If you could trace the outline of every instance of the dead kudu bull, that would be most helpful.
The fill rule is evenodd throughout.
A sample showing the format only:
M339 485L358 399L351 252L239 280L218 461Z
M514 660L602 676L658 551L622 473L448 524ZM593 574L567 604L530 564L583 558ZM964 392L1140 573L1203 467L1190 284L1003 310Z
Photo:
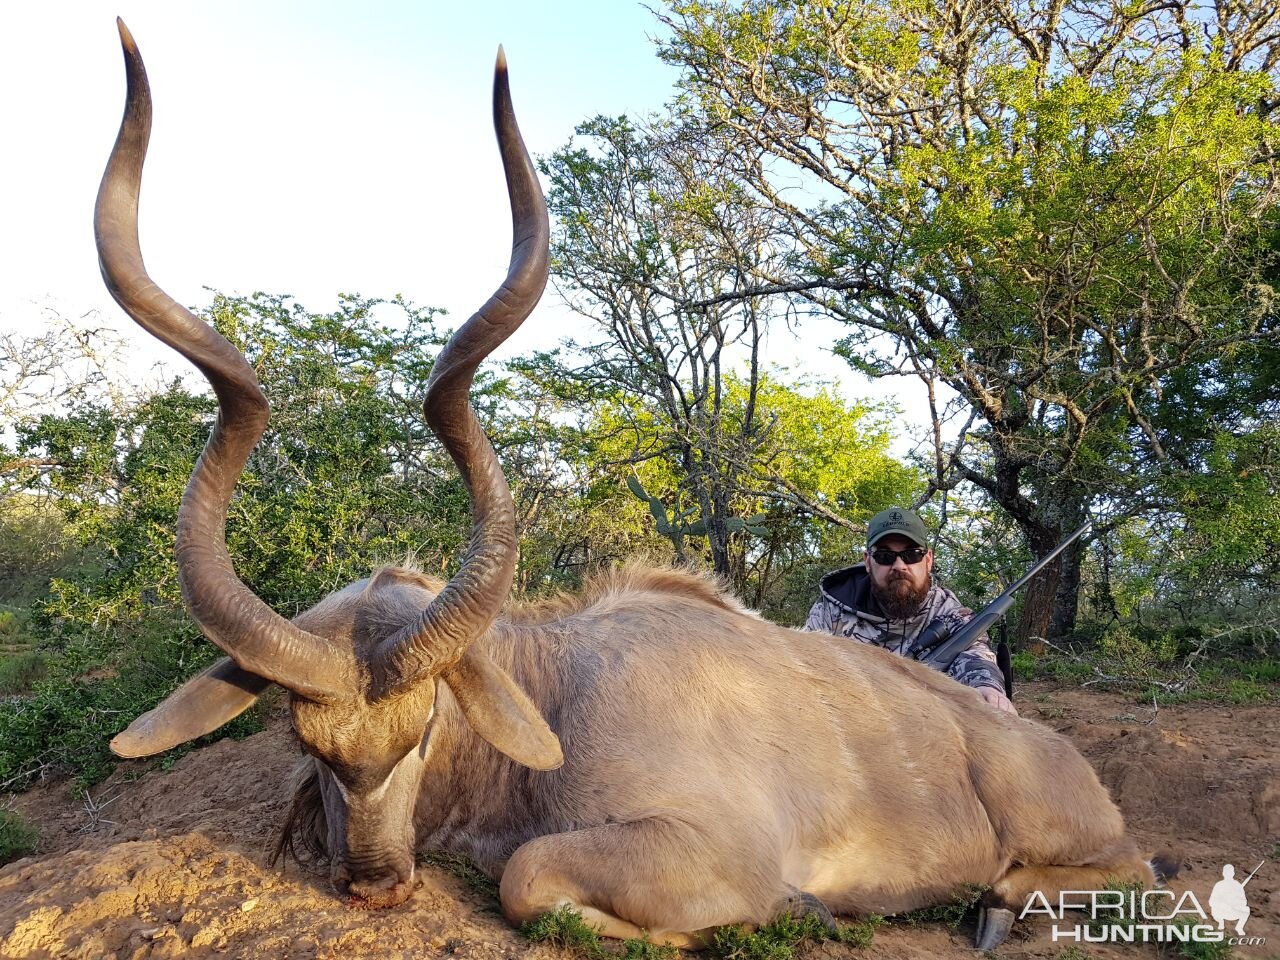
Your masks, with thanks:
M228 342L157 288L145 273L137 236L137 201L152 112L147 79L133 39L120 25L129 82L125 116L97 198L95 227L103 274L112 294L136 322L195 363L220 401L218 421L187 486L178 519L176 548L186 605L204 633L230 657L194 678L113 740L121 756L146 756L212 731L251 705L271 682L288 690L294 728L314 767L290 815L292 835L318 844L330 860L332 883L357 906L391 907L411 896L417 849L444 849L468 856L500 883L502 906L513 923L568 904L613 938L642 934L679 946L700 946L720 924L763 922L782 912L893 913L945 900L964 884L991 885L978 930L982 949L1000 943L1030 890L1095 889L1109 880L1151 882L1154 876L1124 833L1122 818L1080 753L1054 732L989 708L972 691L919 664L837 638L785 629L763 621L706 580L667 570L631 569L601 578L580 597L503 611L515 565L514 511L503 473L467 399L476 366L533 310L546 282L549 232L545 203L513 117L502 55L495 78L494 116L514 217L513 254L506 282L440 353L425 400L427 420L460 469L472 497L474 531L465 560L448 585L405 569L386 568L333 594L290 622L274 612L237 579L224 542L224 523L233 488L268 419L268 407L250 366Z

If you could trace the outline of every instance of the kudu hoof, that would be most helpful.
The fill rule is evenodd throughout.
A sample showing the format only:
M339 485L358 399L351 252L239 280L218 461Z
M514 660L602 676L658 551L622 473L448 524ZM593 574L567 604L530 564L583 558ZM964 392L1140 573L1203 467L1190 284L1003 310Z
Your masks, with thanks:
M999 946L1006 938L1010 931L1015 918L1011 910L994 907L986 907L980 909L978 926L975 946L978 950L987 951Z
M834 934L839 931L834 917L822 901L814 895L803 891L797 891L781 901L775 913L775 918L789 915L796 919L807 916L815 916L829 933Z

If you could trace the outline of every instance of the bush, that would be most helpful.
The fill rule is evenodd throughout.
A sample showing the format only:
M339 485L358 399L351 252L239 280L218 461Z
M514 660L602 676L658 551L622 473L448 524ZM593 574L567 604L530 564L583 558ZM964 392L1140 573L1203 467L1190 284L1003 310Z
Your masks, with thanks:
M47 674L47 665L44 656L34 650L7 656L0 660L0 695L11 695L27 693L37 681L44 679Z
M1116 623L1106 629L1099 640L1098 651L1104 659L1113 663L1120 669L1129 672L1144 672L1156 667L1170 665L1178 657L1178 643L1170 633L1166 632L1155 635L1143 636L1138 628L1128 625Z
M36 850L39 838L38 831L18 814L10 810L0 809L0 866L27 856Z
M72 774L80 786L89 786L109 776L117 760L107 747L110 739L139 715L152 708L189 677L220 654L200 636L191 637L191 627L171 613L147 624L113 628L65 637L63 653L48 664L49 676L33 684L30 696L0 702L0 789L19 790L50 774ZM225 736L245 736L262 728L261 713L255 708L197 743L210 742Z

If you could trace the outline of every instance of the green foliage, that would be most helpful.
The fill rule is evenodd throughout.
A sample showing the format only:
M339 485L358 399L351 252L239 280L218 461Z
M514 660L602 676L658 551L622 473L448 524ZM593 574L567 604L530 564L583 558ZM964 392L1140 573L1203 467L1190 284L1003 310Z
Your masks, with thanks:
M241 299L215 295L207 317L250 359L274 408L268 430L252 455L229 511L227 541L238 575L273 607L290 616L332 589L413 553L444 571L469 527L466 493L452 465L429 438L419 408L434 351L442 342L431 313L402 302L343 297L334 312L314 315L287 299L259 294ZM214 418L213 399L176 381L154 395L110 407L86 393L66 412L47 413L18 425L19 452L54 466L33 481L36 493L54 503L63 538L86 545L73 563L63 562L34 607L27 630L38 639L48 672L25 697L0 704L0 782L17 787L44 773L67 770L88 784L108 774L113 761L105 746L110 736L218 654L196 634L183 614L173 550L177 504ZM501 385L483 376L478 393L484 411ZM258 721L249 713L218 735L250 731Z
M678 498L670 513L661 499L649 495L635 476L627 476L626 483L628 488L636 498L647 504L659 534L672 540L678 554L682 554L684 539L689 536L707 536L708 522L700 516L696 505L682 507ZM745 532L757 536L765 536L769 530L763 525L768 515L761 513L749 518L729 517L722 520L726 531L731 535Z
M1164 484L1185 520L1171 535L1154 541L1162 547L1141 558L1149 562L1147 578L1158 578L1163 592L1182 594L1181 599L1202 603L1248 592L1252 589L1280 587L1280 560L1274 546L1280 542L1280 424L1266 423L1242 435L1219 431L1207 441L1204 460L1187 471L1170 476ZM1130 565L1142 562L1128 549Z
M1280 667L1272 657L1258 654L1247 642L1224 648L1211 660L1200 653L1206 641L1202 628L1191 628L1180 635L1135 624L1114 623L1094 637L1080 632L1070 649L1056 649L1037 656L1022 651L1011 656L1015 680L1046 680L1075 685L1088 682L1131 691L1139 704L1196 702L1244 704L1280 701Z
M50 662L48 678L35 682L28 696L6 699L0 706L0 787L19 790L48 774L71 772L81 786L90 786L112 773L116 760L107 747L109 739L140 714L156 705L183 681L221 654L193 630L177 613L170 613L168 618L153 615L150 619L71 636L61 657ZM196 744L211 742L226 736L242 737L261 729L264 706L258 706Z
M1131 674L1157 667L1169 665L1177 658L1178 645L1175 639L1168 633L1150 639L1142 638L1131 627L1117 623L1106 628L1098 642L1098 651L1103 661L1115 665L1118 669Z
M753 394L747 382L729 373L725 377L721 421L726 434L743 429L749 402L754 415L773 424L767 434L757 437L749 458L739 463L735 492L725 503L735 589L772 619L787 623L801 623L814 598L819 576L855 561L862 548L857 532L815 513L815 504L855 525L890 505L912 500L920 475L891 456L893 408L843 400L828 387L783 383L773 375L760 375ZM596 438L589 448L591 458L635 471L624 475L625 487L679 551L705 530L701 508L687 487L680 461L674 450L663 456L661 445L638 463L629 464L629 451L651 447L664 431L659 413L635 403L613 400L600 406L586 429ZM642 515L632 513L630 522L646 523Z
M834 4L749 0L733 4L672 0L660 56L683 70L678 116L712 126L725 141L733 181L801 254L752 274L757 288L789 289L799 310L827 313L850 324L840 350L853 366L876 375L915 371L932 389L946 383L958 399L937 417L971 414L968 427L940 440L932 465L939 490L967 482L1007 513L1037 556L1092 511L1111 521L1139 520L1153 531L1163 560L1135 563L1133 580L1113 579L1120 617L1167 592L1167 573L1209 595L1242 576L1255 588L1275 589L1275 414L1280 402L1276 357L1280 125L1273 109L1280 38L1255 39L1263 8L1235 18L1183 18L1179 9L1108 1L1083 21L1051 7L975 7L954 22L952 9L904 0L851 0ZM1026 604L1022 636L1046 635L1050 603ZM1075 613L1075 584L1069 580L1057 604Z
M958 891L949 902L919 909L887 918L890 922L907 924L913 926L925 923L940 923L952 930L957 929L967 916L977 905L988 888L982 885L968 884Z
M0 654L0 696L27 693L36 682L47 676L47 664L44 655L36 651L28 651L12 654Z
M62 512L47 498L18 492L0 500L0 542L5 546L0 552L0 643L12 643L26 616L17 608L25 608L47 591L49 582L55 576L64 573L74 565L87 566L92 564L95 551L81 549Z
M874 928L882 921L878 916L859 923L839 925L835 933L830 932L820 919L811 913L798 918L786 915L759 927L753 932L743 925L725 926L716 931L711 952L723 960L792 960L797 947L805 943L819 943L831 940L859 948L869 946L874 936Z
M677 564L709 567L752 603L766 606L797 564L811 559L832 518L860 519L868 499L880 506L888 489L918 485L918 478L888 457L879 435L891 412L858 404L851 410L826 389L811 390L789 382L762 362L773 301L733 296L749 273L782 256L773 240L773 225L729 174L715 128L675 116L641 125L624 118L597 117L578 127L578 138L543 163L552 187L548 203L559 224L553 238L553 272L565 283L573 308L592 321L594 341L565 343L562 349L522 365L522 371L588 407L585 452L618 483L630 477L662 536L671 540Z
M4 865L32 854L37 848L39 841L38 831L13 810L0 809L0 866Z
M521 925L521 933L532 942L548 944L566 949L580 956L597 960L608 955L596 930L585 922L580 913L567 906L563 906Z

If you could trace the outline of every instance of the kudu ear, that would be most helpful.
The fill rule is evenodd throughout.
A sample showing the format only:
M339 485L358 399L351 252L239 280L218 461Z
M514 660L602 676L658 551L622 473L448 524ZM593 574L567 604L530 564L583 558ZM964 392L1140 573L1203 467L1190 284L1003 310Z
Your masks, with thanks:
M186 682L155 708L139 717L111 741L110 748L118 756L129 758L151 756L214 731L253 705L272 681L239 668L230 658L222 658Z
M473 645L455 665L443 672L441 676L458 702L468 723L477 734L512 760L536 770L553 770L564 764L560 742L529 698L508 675Z

